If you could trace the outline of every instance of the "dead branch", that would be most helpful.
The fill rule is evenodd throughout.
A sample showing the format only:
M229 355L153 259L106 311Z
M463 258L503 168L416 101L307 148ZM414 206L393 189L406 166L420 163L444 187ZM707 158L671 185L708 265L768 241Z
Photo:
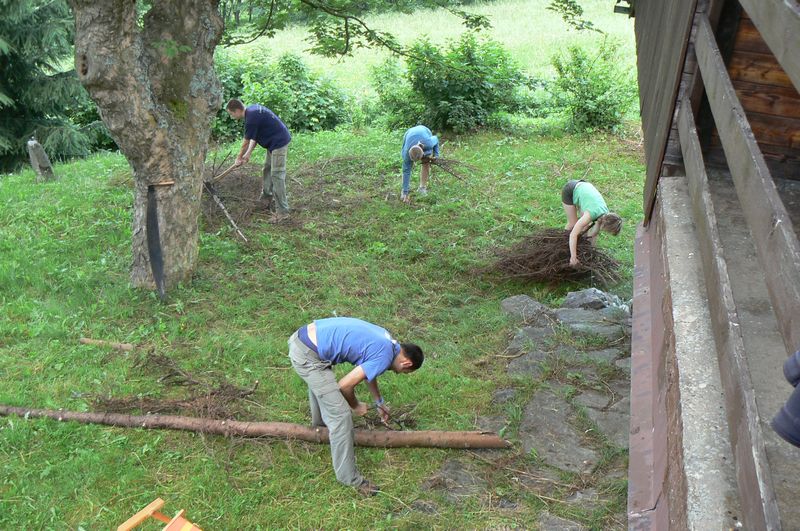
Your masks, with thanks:
M121 427L153 429L170 429L228 436L255 437L271 437L300 440L322 444L329 442L327 428L317 428L282 422L246 422L231 420L218 420L190 417L162 415L152 415L138 416L110 413L77 412L58 410L47 410L8 406L0 406L0 416L16 415L25 418L49 418L59 421L72 421L85 424L98 424ZM476 448L510 448L510 443L495 434L486 432L434 431L383 431L355 430L355 444L359 446L391 448L398 447L427 447L469 449Z
M134 349L134 345L129 343L121 343L113 342L105 340L100 340L82 337L78 340L81 344L98 346L106 346L113 349L125 351L131 351Z

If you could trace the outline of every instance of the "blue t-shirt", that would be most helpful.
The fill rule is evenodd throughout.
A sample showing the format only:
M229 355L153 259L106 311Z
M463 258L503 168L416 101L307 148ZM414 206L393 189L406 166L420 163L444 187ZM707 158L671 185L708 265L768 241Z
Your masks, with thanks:
M245 139L250 140L254 140L261 146L271 151L288 145L291 140L291 135L287 127L273 111L261 105L255 104L247 107L245 111L244 124L245 128L244 135Z
M427 156L433 155L435 157L439 157L439 142L438 137L433 135L430 129L423 125L418 125L407 130L404 136L402 151L401 153L403 162L402 173L403 181L402 192L407 193L409 189L410 176L413 164L408 152L410 148L418 143L422 143L423 154Z
M315 320L319 359L329 361L333 364L348 362L363 369L368 381L372 381L390 367L395 356L400 350L400 345L392 339L388 331L378 326L359 319L346 317L337 317Z

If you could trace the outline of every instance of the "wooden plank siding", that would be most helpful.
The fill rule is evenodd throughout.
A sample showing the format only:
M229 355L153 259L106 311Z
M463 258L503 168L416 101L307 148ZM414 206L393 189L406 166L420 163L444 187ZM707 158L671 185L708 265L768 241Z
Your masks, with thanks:
M780 529L780 515L770 473L762 431L737 311L710 192L705 166L690 99L686 96L679 102L678 130L699 242L704 242L700 249L722 383L725 390L726 410L735 464L739 497L743 513L743 522L746 529Z
M696 0L673 0L668 2L656 1L642 3L637 9L635 20L635 30L637 50L637 63L642 123L644 133L647 169L644 197L645 225L649 222L668 139L673 120L677 93L696 4Z
M796 88L800 88L800 4L795 0L740 0L741 4L776 58L793 82Z
M793 352L800 343L800 247L790 219L779 196L772 178L729 77L721 56L711 26L707 20L700 20L695 46L699 65L711 109L745 218L752 234L760 264L764 268L765 279L781 333L788 352Z

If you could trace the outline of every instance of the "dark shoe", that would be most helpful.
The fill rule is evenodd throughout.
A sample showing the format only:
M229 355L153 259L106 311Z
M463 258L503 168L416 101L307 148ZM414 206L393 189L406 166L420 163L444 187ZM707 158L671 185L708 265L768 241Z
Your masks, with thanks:
M786 403L774 417L771 424L774 431L789 443L800 448L800 387L796 387Z
M800 379L800 351L797 351L784 362L783 368L784 374L787 380L791 385L796 387Z
M380 492L380 488L376 485L365 479L361 483L361 484L355 487L359 494L365 497L371 497L376 495Z

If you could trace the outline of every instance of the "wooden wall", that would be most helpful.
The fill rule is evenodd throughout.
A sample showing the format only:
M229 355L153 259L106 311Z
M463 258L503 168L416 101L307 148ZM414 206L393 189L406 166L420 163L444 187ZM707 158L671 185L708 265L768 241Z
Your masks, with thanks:
M743 9L727 63L728 71L737 94L744 109L753 132L773 176L800 180L800 94L767 45L746 13ZM724 162L718 133L714 129L707 150L707 157L710 163L720 164Z

